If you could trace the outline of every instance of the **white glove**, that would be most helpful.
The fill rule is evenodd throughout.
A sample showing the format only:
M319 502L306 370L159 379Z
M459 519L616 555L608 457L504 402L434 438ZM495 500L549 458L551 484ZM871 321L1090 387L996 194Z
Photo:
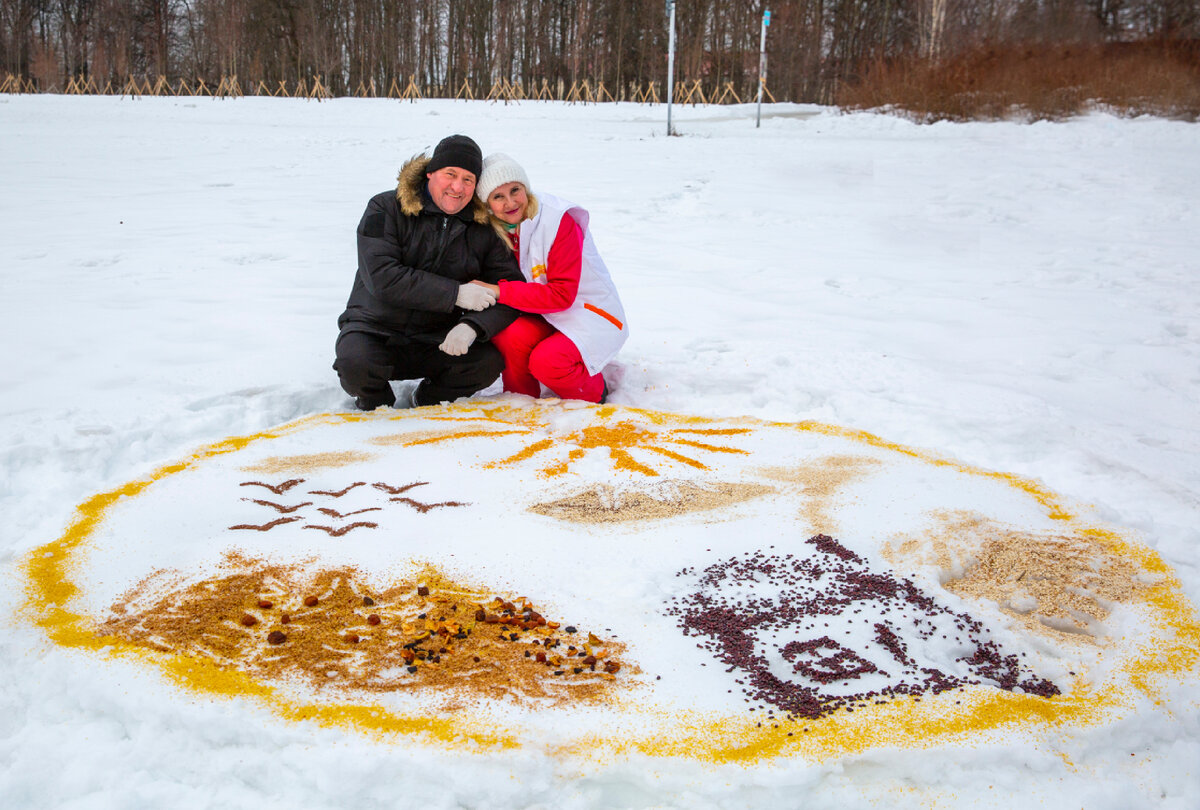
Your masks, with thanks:
M439 346L440 351L452 356L460 356L466 353L477 337L473 327L465 323L459 323L450 330L445 339Z
M479 285L468 283L460 286L456 300L456 306L467 310L480 311L496 303L497 297L488 289Z

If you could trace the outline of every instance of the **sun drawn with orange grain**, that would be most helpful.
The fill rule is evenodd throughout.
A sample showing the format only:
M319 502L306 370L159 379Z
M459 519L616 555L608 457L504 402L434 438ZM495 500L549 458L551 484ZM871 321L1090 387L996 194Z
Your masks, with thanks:
M535 458L558 457L540 470L543 476L558 476L566 472L590 450L608 450L615 469L634 472L647 476L658 476L661 472L653 466L653 454L706 472L711 467L695 456L702 454L730 454L747 455L748 451L726 444L713 444L715 440L745 436L753 432L747 427L694 427L695 420L684 417L669 419L657 414L652 420L636 421L627 417L614 419L616 408L607 406L597 409L598 424L587 424L561 431L554 431L555 423L547 418L543 410L504 406L482 407L478 415L447 416L437 419L461 426L422 434L418 437L387 437L377 441L412 446L450 442L458 440L513 435L532 437L531 441L517 453L490 462L490 468L514 465Z

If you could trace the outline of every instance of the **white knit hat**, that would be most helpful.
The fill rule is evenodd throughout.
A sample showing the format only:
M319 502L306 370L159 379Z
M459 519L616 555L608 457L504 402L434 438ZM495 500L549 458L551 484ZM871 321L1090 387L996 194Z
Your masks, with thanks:
M515 181L524 185L527 192L531 191L530 184L526 172L514 159L503 153L494 153L483 159L482 170L476 186L476 192L480 199L486 202L488 195L502 184Z

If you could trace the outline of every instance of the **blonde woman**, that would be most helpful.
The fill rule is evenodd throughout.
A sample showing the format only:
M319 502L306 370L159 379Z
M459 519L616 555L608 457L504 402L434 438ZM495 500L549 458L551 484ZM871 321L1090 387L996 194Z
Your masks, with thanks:
M504 357L503 390L538 397L544 384L557 397L604 403L609 389L600 371L617 353L629 335L623 307L607 269L590 235L588 212L578 205L545 193L534 196L525 170L509 156L498 153L485 157L476 191L490 212L494 227L513 249L525 280L483 284L497 296L498 302L525 313L491 340Z

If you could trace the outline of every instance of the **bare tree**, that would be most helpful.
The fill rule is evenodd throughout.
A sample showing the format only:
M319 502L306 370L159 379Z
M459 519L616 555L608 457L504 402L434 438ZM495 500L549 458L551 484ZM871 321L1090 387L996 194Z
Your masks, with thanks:
M465 83L481 95L496 81L518 82L534 94L545 84L556 94L582 81L603 85L617 98L628 98L636 88L666 80L666 17L663 0L0 0L0 70L37 77L43 85L59 84L65 75L88 75L101 82L134 74L217 77L237 75L246 86L320 78L336 93L377 92L405 86L409 76L426 89L452 95ZM858 80L873 65L904 58L938 59L985 45L1044 44L1141 39L1180 41L1200 37L1200 2L1191 0L688 0L677 4L677 77L687 83L699 81L707 97L729 87L745 98L756 82L759 19L768 4L774 15L767 42L771 90L777 99L828 102L839 85Z

